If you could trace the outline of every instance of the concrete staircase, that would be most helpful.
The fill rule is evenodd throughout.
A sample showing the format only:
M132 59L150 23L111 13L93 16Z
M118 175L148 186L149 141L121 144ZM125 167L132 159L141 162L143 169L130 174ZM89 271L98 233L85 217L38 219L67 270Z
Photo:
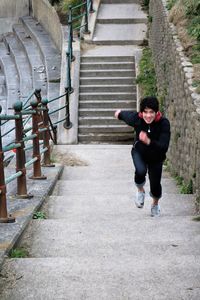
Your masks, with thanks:
M3 106L6 113L7 109L12 107L14 102L19 99L23 101L36 88L41 88L43 98L47 97L50 99L59 95L61 60L61 56L54 44L49 35L40 24L36 20L29 16L20 19L18 24L13 25L13 32L4 34L0 42L0 103Z
M115 300L130 299L139 300L200 299L200 291L199 286L200 278L199 223L193 220L194 213L193 206L194 200L192 195L180 195L177 187L172 179L164 172L162 181L163 187L163 197L161 201L161 217L157 218L150 217L150 210L151 200L148 193L149 189L149 184L147 179L145 205L143 209L136 208L134 201L136 190L132 179L134 172L130 154L131 146L123 145L78 145L66 146L62 145L57 147L56 152L63 164L71 161L71 166L66 166L62 176L58 182L53 194L46 202L41 211L45 211L48 219L40 220L33 220L25 233L21 242L17 247L24 247L30 254L25 258L7 259L2 270L0 278L0 299L7 300L34 299L107 300Z
M78 141L81 143L120 143L128 144L133 142L133 129L127 126L114 118L114 112L116 109L131 110L137 110L136 66L136 61L135 54L145 38L146 30L146 16L141 7L136 1L102 1L98 10L96 24L91 39L86 39L82 46L83 50L81 55L80 76L79 113L79 122Z
M132 140L133 134L133 130L123 124L119 124L119 121L114 118L114 111L121 106L123 109L136 110L136 96L135 73L135 64L134 57L120 56L95 56L82 56L80 70L80 83L79 106L79 132L78 139L80 143L100 142L121 143L121 142L128 143Z
M93 41L95 44L118 45L141 45L146 37L146 28L147 18L145 13L141 10L141 6L137 2L139 1L118 1L112 1L106 0L101 2L97 17L97 20L94 32Z

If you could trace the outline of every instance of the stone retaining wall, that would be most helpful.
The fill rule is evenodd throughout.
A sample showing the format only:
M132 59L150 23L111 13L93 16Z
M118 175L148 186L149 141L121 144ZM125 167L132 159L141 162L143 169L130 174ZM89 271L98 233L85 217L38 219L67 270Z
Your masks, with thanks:
M12 29L12 25L18 21L19 17L26 15L29 15L29 10L30 6L29 5L30 1L28 0L0 0L0 34L2 34L10 31L11 33Z
M183 177L185 184L188 184L192 179L194 190L200 200L200 95L195 94L195 90L192 86L193 67L187 57L185 56L175 28L168 20L168 13L166 9L166 1L162 0L151 0L149 13L150 17L150 25L149 38L155 64L158 82L159 95L164 99L164 105L166 108L166 115L169 119L171 123L171 139L170 148L168 154L168 158L174 172L179 176Z
M59 18L56 11L55 10L51 5L48 0L32 0L32 5L33 17L35 17L42 25L45 29L51 36L54 42L60 51L62 51L62 47L63 35L61 26Z

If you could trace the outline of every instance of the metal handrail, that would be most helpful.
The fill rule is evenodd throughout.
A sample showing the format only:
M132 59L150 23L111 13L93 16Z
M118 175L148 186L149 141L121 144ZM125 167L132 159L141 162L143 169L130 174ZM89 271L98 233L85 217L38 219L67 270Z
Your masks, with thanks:
M52 166L50 159L50 147L49 142L50 138L54 143L57 143L57 123L64 122L65 129L69 129L73 126L70 121L69 100L70 94L73 93L73 88L71 85L71 64L75 59L73 55L73 23L79 19L84 17L84 21L79 28L84 27L84 33L89 33L88 26L88 14L93 12L93 0L86 0L86 1L78 5L69 8L68 19L68 29L69 34L68 39L68 48L66 54L67 66L66 75L67 73L65 93L52 99L42 99L41 94L41 89L36 89L30 93L30 94L23 103L19 101L14 104L14 115L1 115L2 109L0 105L0 223L5 223L14 222L15 220L12 216L8 215L6 200L6 184L16 179L17 179L17 194L22 198L29 198L33 196L27 193L26 178L26 168L33 165L33 174L32 179L47 179L41 172L41 153L43 156L44 166ZM9 158L4 159L4 152L13 151L12 158L16 155L16 172L5 179L4 170L4 166L9 162ZM61 98L65 96L65 103L61 108L50 111L49 113L48 104ZM61 110L66 109L65 117L53 123L49 116ZM15 129L15 142L11 141L5 146L2 145L2 138L6 136ZM11 120L15 122L15 126L2 135L1 131L1 127L8 123ZM81 7L84 7L84 12L77 16L72 15L74 10ZM32 149L33 153L32 158L28 161L26 161L25 152ZM25 128L29 121L32 121L32 126ZM25 146L25 142L32 141L32 145ZM32 130L31 134L27 135L25 134ZM36 100L31 101L34 95Z

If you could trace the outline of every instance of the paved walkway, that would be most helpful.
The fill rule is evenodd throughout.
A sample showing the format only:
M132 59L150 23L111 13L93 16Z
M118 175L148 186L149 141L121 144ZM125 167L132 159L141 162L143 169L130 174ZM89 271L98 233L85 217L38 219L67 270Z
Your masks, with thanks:
M82 299L101 300L139 300L143 299L166 300L200 300L200 242L199 223L194 221L194 197L190 195L181 195L173 180L164 172L162 181L163 187L163 197L161 203L161 217L153 219L150 215L150 198L148 194L149 188L147 179L145 205L143 209L136 209L134 202L136 190L133 183L134 172L130 154L131 146L123 145L64 145L56 147L55 152L61 162L66 165L62 177L58 182L52 196L47 198L42 209L47 214L47 219L41 220L32 220L17 247L23 247L28 251L27 258L6 259L0 275L0 299L5 300L37 299L62 300L78 300ZM98 46L92 45L88 52L92 51L98 53L103 47L105 51L118 52L138 51L137 46ZM23 220L30 220L30 210L23 209Z
M93 300L156 299L177 299L199 299L200 295L200 253L199 248L200 238L198 222L193 221L193 197L189 195L180 195L174 182L165 172L163 176L163 198L161 202L162 214L160 218L151 218L150 213L150 198L148 194L148 181L146 185L146 201L143 209L136 209L134 202L136 190L133 183L133 168L130 154L131 146L103 145L78 145L76 146L58 146L57 152L63 162L70 160L73 167L66 166L62 176L58 182L53 194L47 201L43 209L49 217L45 220L32 220L19 246L28 250L29 254L27 258L7 259L1 274L0 297L3 300L38 299L89 299Z

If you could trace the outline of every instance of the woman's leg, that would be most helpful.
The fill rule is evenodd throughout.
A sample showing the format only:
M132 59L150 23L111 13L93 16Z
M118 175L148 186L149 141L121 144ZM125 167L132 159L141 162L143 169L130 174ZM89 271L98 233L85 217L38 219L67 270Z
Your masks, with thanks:
M162 195L162 189L161 182L162 170L163 162L156 162L158 163L154 163L148 164L148 171L150 183L150 193L153 199L153 204L158 204L158 202Z
M138 152L133 148L131 153L132 155L133 162L135 167L135 183L136 185L140 191L144 191L143 187L145 183L145 179L147 171L147 166L143 159L142 158L139 152Z
M160 205L158 204L160 197L161 199L162 193L161 179L162 171L162 167L163 163L161 162L157 163L151 164L148 165L148 169L150 184L150 194L152 198L153 201L151 207L151 217L160 216Z

